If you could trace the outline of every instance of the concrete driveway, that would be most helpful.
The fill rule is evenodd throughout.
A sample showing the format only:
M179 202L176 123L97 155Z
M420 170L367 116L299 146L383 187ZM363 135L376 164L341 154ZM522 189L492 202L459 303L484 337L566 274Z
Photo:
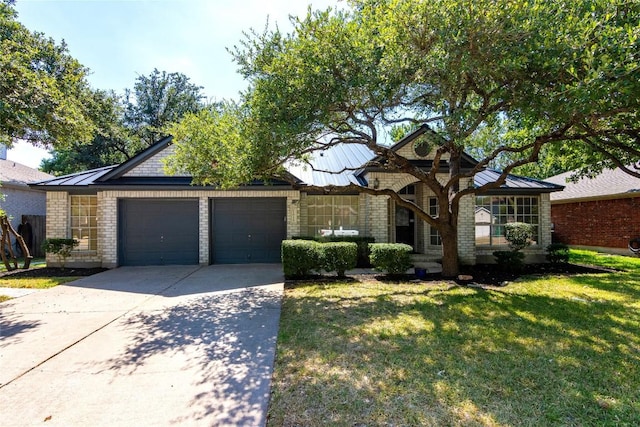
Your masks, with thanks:
M3 426L45 425L52 426L144 426L171 425L260 426L265 424L281 303L283 278L280 265L130 267L115 269L48 290L0 303L0 422Z

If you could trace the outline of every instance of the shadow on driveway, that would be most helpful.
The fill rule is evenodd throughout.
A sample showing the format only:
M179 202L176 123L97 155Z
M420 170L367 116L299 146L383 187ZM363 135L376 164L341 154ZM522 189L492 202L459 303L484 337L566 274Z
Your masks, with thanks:
M275 292L254 287L237 292L221 293L190 300L159 312L141 313L129 318L121 327L136 332L125 349L119 356L109 360L106 367L125 375L133 374L140 369L144 370L148 362L158 356L182 359L181 369L197 374L190 379L200 392L191 397L189 414L183 414L171 422L180 423L214 419L216 425L264 425L270 390L270 382L274 358L281 295Z
M50 425L201 425L260 426L266 423L283 285L281 265L204 266L187 266L119 268L27 296L2 306L3 335L8 332L13 336L2 349L2 370L0 374L0 407L13 408L2 416L2 425L33 425L47 419Z

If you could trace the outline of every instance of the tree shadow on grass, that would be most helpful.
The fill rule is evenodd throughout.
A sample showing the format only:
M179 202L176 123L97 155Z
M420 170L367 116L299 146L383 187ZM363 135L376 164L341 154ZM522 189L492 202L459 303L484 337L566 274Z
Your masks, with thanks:
M156 356L174 357L182 363L184 372L175 375L190 375L199 394L193 396L189 406L191 414L172 421L176 423L214 421L214 425L259 425L265 422L263 418L268 400L280 306L281 293L255 288L240 291L214 294L173 306L160 312L146 313L129 318L124 327L136 331L134 338L123 354L109 361L109 368L126 373L144 369L146 363Z
M640 330L640 314L632 308L615 302L582 301L548 296L512 294L504 291L461 288L431 289L424 286L391 290L381 295L346 299L306 296L285 299L280 337L276 389L272 405L274 424L322 425L328 415L335 424L398 425L576 425L633 424L640 413ZM313 395L325 396L324 400L306 400ZM290 408L305 408L301 412Z

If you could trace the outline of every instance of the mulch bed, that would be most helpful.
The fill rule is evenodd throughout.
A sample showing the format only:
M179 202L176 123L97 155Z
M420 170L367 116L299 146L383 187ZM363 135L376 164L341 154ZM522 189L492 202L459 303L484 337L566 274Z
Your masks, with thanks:
M89 276L108 270L105 268L66 268L44 267L43 268L19 269L6 272L0 272L0 277L5 276L9 276L16 278L28 278L51 277L82 277Z
M427 274L426 278L418 281L423 282L448 282L468 286L486 286L495 287L504 286L523 276L564 275L595 274L613 271L603 268L565 263L549 264L531 264L525 265L522 271L518 273L504 271L494 264L481 264L473 266L465 266L461 268L461 275L453 279L443 277L439 274ZM0 272L0 277L10 275L17 278L55 277L69 276L74 277L81 277L93 275L108 270L104 268L65 268L43 267L45 268L19 269L7 272ZM376 280L387 283L397 283L418 280L414 275L404 275L392 277L381 275L363 275L359 276L350 276L345 280L352 281ZM325 282L346 281L333 276L322 275L309 277L302 280L287 280L286 284L291 286L302 281L307 282L311 280Z
M456 283L464 285L473 284L489 286L504 286L524 276L534 276L557 275L571 276L581 274L595 274L611 272L611 270L598 267L564 263L546 263L542 264L528 264L524 266L521 272L510 272L502 270L497 264L481 264L473 266L464 266L461 270L461 275L456 279ZM469 276L473 279L463 278L462 276Z
M582 274L596 274L614 271L598 267L564 263L553 264L547 263L545 264L526 264L520 273L505 271L495 264L480 264L473 266L463 266L458 278L447 278L438 273L434 274L427 274L425 279L419 279L413 275L388 276L384 275L363 275L349 276L345 279L340 279L335 276L326 275L309 277L297 280L287 280L284 284L288 287L294 287L299 284L311 281L318 282L342 282L349 281L353 282L376 281L387 283L404 283L411 281L426 283L432 282L436 283L447 283L464 286L485 287L501 287L505 286L521 277L528 276L563 275L568 276Z

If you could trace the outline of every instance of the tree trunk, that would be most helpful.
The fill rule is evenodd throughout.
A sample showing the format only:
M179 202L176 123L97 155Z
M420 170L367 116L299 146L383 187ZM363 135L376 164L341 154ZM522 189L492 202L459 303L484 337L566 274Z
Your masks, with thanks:
M445 230L440 230L442 241L442 251L443 255L442 262L442 275L445 277L456 277L459 273L459 263L457 237L457 228L448 226Z

